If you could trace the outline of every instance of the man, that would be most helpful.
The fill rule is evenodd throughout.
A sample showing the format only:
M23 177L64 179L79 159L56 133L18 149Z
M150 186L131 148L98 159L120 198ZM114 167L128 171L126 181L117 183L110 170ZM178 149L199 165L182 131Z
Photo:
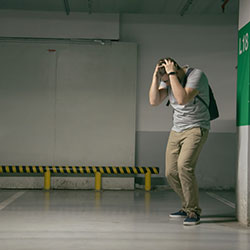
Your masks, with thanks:
M162 103L168 97L171 105L174 109L173 116L173 126L169 136L166 152L166 169L165 173L169 184L178 195L182 202L182 207L180 211L170 214L169 217L185 217L184 225L195 225L200 223L201 208L199 206L198 187L195 176L195 166L200 152L207 138L210 127L210 117L208 109L197 96L198 95L209 105L209 87L206 75L200 69L191 69L187 66L181 67L171 58L160 59L153 74L152 82L149 93L149 101L152 106L156 106Z

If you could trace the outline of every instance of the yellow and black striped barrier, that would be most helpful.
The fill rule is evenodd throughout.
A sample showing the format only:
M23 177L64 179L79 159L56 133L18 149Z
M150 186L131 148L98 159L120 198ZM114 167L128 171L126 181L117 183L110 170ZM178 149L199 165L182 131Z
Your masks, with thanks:
M104 174L145 174L145 190L147 191L151 190L151 174L159 174L159 167L142 167L120 166L26 166L6 165L2 165L0 168L0 174L5 173L12 174L10 173L19 174L28 174L30 173L35 174L37 173L44 174L44 189L49 191L51 182L50 180L51 174L95 174L95 190L101 190L101 175Z

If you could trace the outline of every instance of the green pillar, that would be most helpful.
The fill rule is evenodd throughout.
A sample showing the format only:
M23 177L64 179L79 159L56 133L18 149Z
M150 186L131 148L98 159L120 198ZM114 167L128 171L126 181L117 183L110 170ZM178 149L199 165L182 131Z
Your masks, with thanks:
M249 45L250 25L249 21L247 24L241 27L238 33L238 64L237 87L237 115L238 137L238 158L237 181L237 217L240 222L245 225L250 226L250 156L249 152L250 144L250 80L250 50ZM250 4L249 0L241 0L240 23L247 18L250 20L250 12L244 10L249 9L250 11ZM243 18L246 13L247 17ZM242 8L244 4L245 8Z
M249 23L239 30L238 37L238 66L237 89L237 126L241 126L250 125L250 51L249 46L250 25L250 21Z

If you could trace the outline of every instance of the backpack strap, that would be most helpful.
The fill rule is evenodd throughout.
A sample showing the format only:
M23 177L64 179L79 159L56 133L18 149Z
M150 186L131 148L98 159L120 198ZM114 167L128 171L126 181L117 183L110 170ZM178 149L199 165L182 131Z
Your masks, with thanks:
M190 74L194 69L195 68L188 68L188 69L185 75L183 83L184 83L183 85L183 89L184 88L187 82L187 79Z

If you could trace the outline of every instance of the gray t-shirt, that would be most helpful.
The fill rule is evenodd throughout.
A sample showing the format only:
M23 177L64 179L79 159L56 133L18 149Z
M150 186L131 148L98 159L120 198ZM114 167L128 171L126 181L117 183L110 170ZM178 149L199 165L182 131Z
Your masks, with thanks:
M210 117L209 112L206 106L196 97L188 103L184 105L179 105L176 100L174 96L170 86L166 86L165 82L161 82L159 87L164 88L164 83L168 91L168 95L170 103L174 110L173 115L173 125L172 130L179 132L183 131L190 128L197 127L202 127L210 130ZM189 75L185 87L196 89L199 91L199 96L209 105L209 89L208 80L205 74L201 70L197 69L193 69ZM180 84L184 85L184 81Z

